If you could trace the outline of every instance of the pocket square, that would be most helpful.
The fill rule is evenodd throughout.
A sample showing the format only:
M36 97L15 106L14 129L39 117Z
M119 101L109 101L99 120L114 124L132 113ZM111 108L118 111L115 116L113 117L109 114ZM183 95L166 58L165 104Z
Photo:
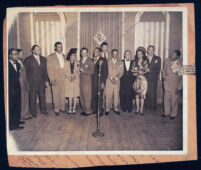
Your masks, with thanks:
M153 63L157 63L159 61L157 60Z

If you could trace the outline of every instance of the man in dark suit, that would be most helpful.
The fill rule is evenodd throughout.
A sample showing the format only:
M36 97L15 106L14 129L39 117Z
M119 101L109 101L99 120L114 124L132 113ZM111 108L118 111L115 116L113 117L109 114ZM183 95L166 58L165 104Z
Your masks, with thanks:
M30 108L30 112L33 117L37 117L37 111L36 104L37 94L39 97L39 101L41 114L45 114L44 115L48 114L46 111L46 98L45 93L46 83L48 80L47 69L46 58L40 55L41 51L40 46L36 45L35 44L32 48L32 55L26 58L24 62L26 70L27 75L27 79L29 83L29 98Z
M146 103L146 109L154 111L156 111L157 107L157 87L158 83L159 75L161 68L161 58L158 56L154 55L155 47L151 45L147 47L147 58L149 66L150 71L149 72L147 75L148 87Z
M98 47L96 47L93 53L94 60L93 58L94 64L94 74L92 76L92 111L93 113L97 113L98 109L98 101L99 103L100 113L102 116L103 114L103 94L107 77L108 75L108 71L107 60L105 58L101 57L101 49ZM99 68L101 69L100 76L100 85L99 84L98 85L99 73ZM100 95L99 101L98 100L98 87L100 86Z
M88 116L92 114L91 101L92 97L92 76L94 73L94 64L91 58L88 57L88 49L84 47L84 48L81 49L80 54L81 52L80 69L80 99L81 105L83 112L79 113L84 116Z
M18 62L20 65L20 71L19 69L20 74L19 78L21 89L21 119L23 120L27 120L32 118L31 114L30 116L29 103L29 84L27 80L26 71L24 64L25 57L24 57L22 49L17 49L18 53Z
M9 87L9 129L12 130L19 130L24 128L25 127L20 127L21 111L21 91L19 79L19 73L20 65L17 61L17 56L18 54L16 49L10 48L12 49L9 49Z
M132 111L132 107L133 91L133 76L131 71L132 67L131 52L130 50L126 50L124 54L124 58L123 62L124 64L124 71L123 75L120 80L120 102L121 108L125 113L128 109L128 112L130 112Z

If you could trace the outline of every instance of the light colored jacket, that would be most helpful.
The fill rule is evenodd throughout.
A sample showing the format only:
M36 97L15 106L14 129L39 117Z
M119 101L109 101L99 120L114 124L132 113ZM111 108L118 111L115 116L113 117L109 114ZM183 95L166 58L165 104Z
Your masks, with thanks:
M64 69L60 67L60 65L59 61L55 52L51 54L47 57L47 70L50 81L63 82L65 78L65 76ZM64 66L65 68L66 59L64 54L63 53L64 62Z
M120 82L120 78L123 76L124 70L124 66L123 62L119 59L118 58L115 64L114 64L112 59L111 57L108 61L108 79L111 80L114 78L118 81L116 82Z

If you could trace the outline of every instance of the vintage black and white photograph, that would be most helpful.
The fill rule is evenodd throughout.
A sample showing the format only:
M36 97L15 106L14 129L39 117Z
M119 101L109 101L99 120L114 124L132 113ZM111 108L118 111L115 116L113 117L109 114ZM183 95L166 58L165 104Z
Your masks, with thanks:
M185 7L117 7L105 8L101 7L64 8L7 8L7 54L8 88L7 142L9 154L38 154L53 151L53 153L129 153L186 153L187 147L187 82L182 73L182 66L187 63L187 16Z

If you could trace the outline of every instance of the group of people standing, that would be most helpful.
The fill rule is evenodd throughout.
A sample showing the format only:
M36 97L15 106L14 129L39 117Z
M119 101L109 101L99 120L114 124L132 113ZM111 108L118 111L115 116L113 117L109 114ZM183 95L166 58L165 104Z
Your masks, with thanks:
M99 108L100 114L109 115L111 108L118 115L120 115L119 107L119 103L123 112L132 112L133 108L133 98L135 98L136 108L134 113L144 115L144 103L146 109L156 111L157 107L157 87L159 75L161 68L161 59L154 54L155 46L148 46L147 53L145 47L140 47L136 50L136 54L133 61L130 49L124 52L123 60L120 59L118 49L112 49L111 54L108 50L108 44L104 41L100 47L96 47L93 52L93 57L89 57L88 49L84 47L80 51L81 60L77 61L77 48L71 48L66 58L63 52L62 42L56 42L54 48L55 52L46 57L41 56L41 49L39 45L34 45L31 50L33 54L25 58L21 49L9 48L9 126L10 130L23 129L23 127L19 125L25 123L25 120L31 119L37 117L37 109L36 104L38 95L41 114L47 115L45 91L47 86L50 85L51 89L55 115L58 116L62 113L75 114L79 96L82 110L81 115L86 116L97 113ZM174 62L180 63L180 53L177 49L166 61L162 71L162 77L164 80L164 105L165 111L162 116L172 118L176 117L178 104L178 93L181 89L181 75L171 69Z

